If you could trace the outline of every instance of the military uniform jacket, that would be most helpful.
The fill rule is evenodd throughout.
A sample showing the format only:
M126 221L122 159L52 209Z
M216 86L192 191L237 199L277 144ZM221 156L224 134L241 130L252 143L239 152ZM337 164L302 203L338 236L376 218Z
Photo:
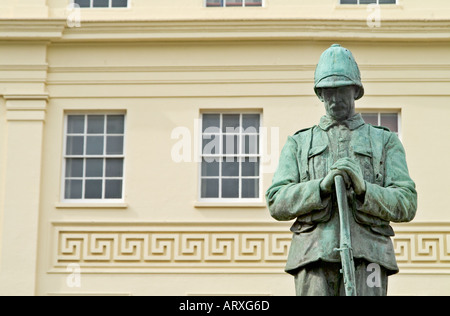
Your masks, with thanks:
M331 262L340 262L340 253L334 249L339 247L339 218L337 202L335 194L322 196L320 190L320 182L326 176L334 162L343 157L350 157L359 163L366 185L365 196L356 196L351 187L347 192L349 205L351 212L350 221L353 253L355 258L362 258L385 267L392 274L398 272L392 241L390 237L394 235L390 222L409 222L415 217L417 203L417 195L414 182L410 178L406 162L404 149L396 134L385 128L377 127L365 123L359 113L346 121L339 124L326 116L322 117L319 125L299 132L289 137L282 150L277 170L274 175L272 184L266 193L266 199L270 213L275 219L282 221L296 220L291 229L293 236L285 271L292 274L306 264L320 260Z

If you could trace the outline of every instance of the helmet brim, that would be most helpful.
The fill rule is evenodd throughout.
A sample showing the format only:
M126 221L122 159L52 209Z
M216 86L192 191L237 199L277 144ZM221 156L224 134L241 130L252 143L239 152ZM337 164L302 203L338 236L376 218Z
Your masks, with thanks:
M318 93L318 89L325 88L336 88L346 86L357 86L359 87L359 91L357 96L355 96L355 100L357 100L361 98L364 94L364 89L362 85L360 83L352 81L351 79L345 76L340 76L332 75L322 79L318 82L315 85L314 89L316 94L320 97Z

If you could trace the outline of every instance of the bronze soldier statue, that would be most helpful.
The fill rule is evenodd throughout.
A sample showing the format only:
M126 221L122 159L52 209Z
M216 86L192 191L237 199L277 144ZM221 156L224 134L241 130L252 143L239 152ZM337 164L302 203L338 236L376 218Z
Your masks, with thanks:
M277 170L274 175L272 184L266 193L266 199L271 216L280 222L296 219L291 229L293 236L285 271L295 276L296 295L345 295L344 277L341 272L340 233L340 215L343 211L338 206L335 182L337 175L342 177L347 198L349 231L351 238L351 251L354 263L354 286L358 295L387 295L387 277L398 272L392 241L390 237L395 234L389 222L408 222L414 218L417 206L417 194L413 180L409 176L404 149L396 134L383 127L366 124L360 114L355 114L355 101L365 95L358 66L349 50L335 43L323 53L316 68L314 91L325 106L326 114L317 126L301 130L289 137L282 150Z

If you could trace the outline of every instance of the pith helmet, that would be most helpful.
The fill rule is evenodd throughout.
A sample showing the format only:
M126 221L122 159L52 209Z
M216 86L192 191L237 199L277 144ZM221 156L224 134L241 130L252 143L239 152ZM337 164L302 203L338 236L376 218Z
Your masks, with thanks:
M322 53L315 71L315 82L314 89L316 94L320 97L318 93L318 88L332 88L350 85L355 85L360 88L355 97L355 99L360 99L364 94L364 89L361 80L360 71L356 62L351 52L338 44L334 44Z

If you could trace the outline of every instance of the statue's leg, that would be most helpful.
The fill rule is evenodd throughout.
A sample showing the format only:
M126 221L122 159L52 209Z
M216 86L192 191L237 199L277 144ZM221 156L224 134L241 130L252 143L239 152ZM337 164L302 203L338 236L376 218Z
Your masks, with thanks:
M363 259L355 259L355 268L356 290L358 296L387 296L387 287L388 281L387 270L383 267L377 264L369 262ZM340 280L340 295L345 297L345 291L343 281L343 277Z
M295 276L295 280L296 296L334 296L339 294L340 263L331 263L320 261L311 263L301 268Z

